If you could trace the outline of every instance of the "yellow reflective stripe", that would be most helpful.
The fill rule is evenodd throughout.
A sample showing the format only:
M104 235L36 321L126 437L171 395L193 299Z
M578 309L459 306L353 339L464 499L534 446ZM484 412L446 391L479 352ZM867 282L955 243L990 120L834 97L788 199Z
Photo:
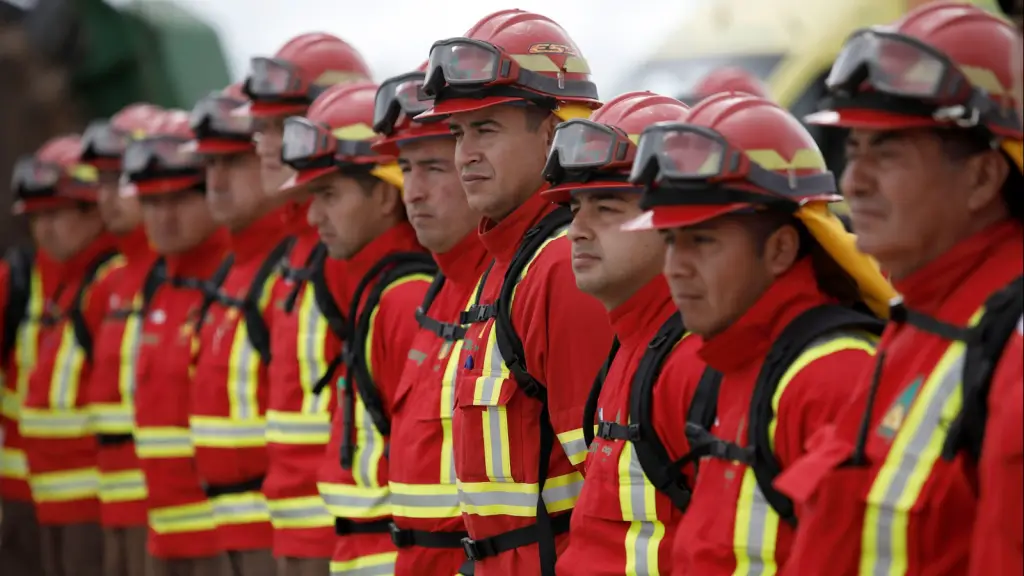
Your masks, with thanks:
M114 472L99 472L99 498L102 503L109 503L126 502L144 500L148 494L144 476L140 469Z
M14 421L18 420L20 413L21 401L17 395L17 391L4 387L0 389L0 414L7 419Z
M297 354L300 384L303 392L303 398L301 410L303 414L327 414L333 398L334 386L326 386L319 394L313 393L317 383L327 371L330 362L326 357L325 346L329 327L316 302L315 290L311 282L305 284L298 309Z
M155 533L163 535L204 531L211 531L215 529L212 507L206 500L192 504L152 509L148 512L148 525Z
M868 493L861 547L860 573L878 576L902 575L907 573L908 565L907 559L909 511L917 501L941 452L947 433L948 423L955 419L962 407L961 383L966 347L963 342L955 342L948 348L923 384L898 431L885 460Z
M454 484L410 484L390 482L392 514L396 516L410 518L457 518L461 516L461 512L458 486Z
M389 576L394 574L397 552L387 552L363 556L352 560L342 561L331 561L330 566L330 576Z
M194 456L194 449L189 428L173 427L145 427L136 429L135 434L136 455L140 458L188 458Z
M736 512L734 534L734 548L736 552L736 570L732 573L736 576L746 575L771 576L777 573L776 552L779 516L767 501L759 487L753 469L745 467ZM772 418L768 426L768 435L773 453L775 449L775 435L777 427L777 416L782 398L790 383L797 374L811 363L836 352L847 350L860 350L874 354L873 338L869 339L859 334L851 336L849 332L840 332L822 337L809 345L786 370L779 382L772 399Z
M0 452L0 477L14 479L26 479L28 476L28 468L26 456L23 451L8 447L4 447Z
M391 509L390 492L388 487L363 487L346 484L320 482L317 487L325 504L332 515L341 518L368 519L391 515Z
M272 524L275 529L298 529L332 527L334 523L334 518L328 510L321 497L313 496L278 499L268 499L267 503L269 508Z
M533 483L491 482L460 483L458 485L460 504L464 513L485 516L505 515L523 517L536 517L538 485ZM576 471L569 474L550 478L546 481L543 493L543 498L549 512L555 513L573 508L577 500L583 485L583 477Z
M133 300L133 308L136 312L129 315L125 320L120 350L119 387L121 402L128 407L132 406L136 384L136 369L142 331L142 320L140 311L144 305L141 294L137 293Z
M661 572L658 560L658 551L665 534L665 525L659 520L657 515L655 487L649 482L641 466L633 443L627 443L620 452L618 463L619 497L623 520L630 523L624 544L626 558L625 573L632 576L659 576Z
M441 484L454 486L456 479L454 453L454 441L452 425L455 408L456 398L455 392L464 340L454 342L442 377L439 408L442 433L442 440L440 448L440 475L439 479Z
M261 492L251 491L242 493L220 495L209 499L213 511L214 523L218 526L238 525L270 521L270 513L265 496Z
M27 394L30 378L38 359L39 334L41 329L41 319L44 313L46 300L43 293L43 286L41 274L38 267L34 265L31 280L30 296L26 316L18 331L14 356L18 372L12 396L5 395L4 415L14 421L20 420L20 412Z
M85 358L84 352L78 344L74 334L73 326L70 321L64 321L62 330L61 339L50 380L49 397L49 406L58 409L68 409L75 407L80 385L80 378Z
M226 387L230 409L230 418L242 420L250 420L259 416L257 393L259 381L259 370L261 361L258 353L251 344L248 336L245 319L241 317L238 321L234 334L230 353L229 370Z
M278 444L305 445L326 445L329 441L331 426L331 416L327 413L317 413L313 414L268 410L266 414L266 441Z
M34 438L78 438L91 435L90 419L88 411L84 409L55 410L46 408L42 409L29 407L22 407L19 425L19 430L22 436Z
M585 460L588 452L583 433L583 428L576 429L557 434L557 437L563 448L563 449L571 464L578 465Z
M134 413L130 404L120 403L96 403L88 406L87 409L89 416L91 429L96 433L113 434L131 434L134 428Z
M193 445L198 446L216 448L228 448L261 447L266 445L267 428L265 419L256 417L244 420L217 416L202 416L196 415L189 418Z
M33 500L38 503L53 502L64 502L95 497L98 491L99 483L99 476L96 467L30 475L29 483L32 493Z

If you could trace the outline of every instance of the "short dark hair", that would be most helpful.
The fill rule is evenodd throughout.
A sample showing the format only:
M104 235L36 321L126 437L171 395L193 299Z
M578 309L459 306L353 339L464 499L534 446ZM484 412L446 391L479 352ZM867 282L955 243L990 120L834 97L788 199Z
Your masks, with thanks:
M952 162L961 162L973 156L993 149L991 136L978 130L970 130L951 128L938 128L933 130L940 140L943 152ZM1021 168L1003 151L999 151L1010 167L1008 175L1001 188L1001 196L1012 218L1019 222L1024 222L1024 195L1020 192L1024 186L1024 178L1021 173Z
M550 110L534 105L528 105L524 108L525 114L525 118L526 128L531 132L536 132L552 113Z

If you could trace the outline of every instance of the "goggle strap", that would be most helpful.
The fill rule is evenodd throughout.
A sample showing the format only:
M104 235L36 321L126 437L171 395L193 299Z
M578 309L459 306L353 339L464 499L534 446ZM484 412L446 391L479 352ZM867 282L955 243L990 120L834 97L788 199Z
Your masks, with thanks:
M704 183L671 183L667 182L657 187L645 189L641 201L640 209L649 210L657 207L674 206L722 206L732 204L755 204L774 208L794 213L801 206L796 201L766 194L711 185Z
M154 162L149 162L144 170L135 172L126 172L125 174L129 182L135 183L166 179L192 177L203 178L203 174L199 168L183 168L167 169L156 166Z
M557 108L558 102L556 98L535 93L531 91L506 85L493 86L484 88L478 87L464 87L446 85L434 99L435 104L452 99L476 99L480 100L492 97L505 97L521 99L548 110L553 110Z
M252 143L252 134L244 133L233 133L218 131L212 128L210 119L206 117L199 125L192 127L196 140L223 140L242 143Z
M799 198L819 195L836 193L836 181L833 173L829 171L822 173L809 175L788 177L765 169L755 163L751 162L750 169L746 180L768 192L783 196Z

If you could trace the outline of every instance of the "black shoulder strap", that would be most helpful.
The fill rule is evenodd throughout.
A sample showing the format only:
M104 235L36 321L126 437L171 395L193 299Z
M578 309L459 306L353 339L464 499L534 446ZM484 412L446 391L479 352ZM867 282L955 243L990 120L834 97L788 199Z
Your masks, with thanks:
M92 359L93 339L84 315L82 308L84 296L93 283L100 269L108 262L117 256L119 252L111 250L102 253L89 264L75 294L72 302L67 312L68 319L72 324L73 331L78 344L85 354L87 361Z
M209 309L217 299L220 293L220 288L229 273L234 261L234 254L229 254L222 262L218 268L214 273L207 281L200 283L200 289L203 293L203 297L194 327L194 334L199 335L205 323Z
M494 329L499 350L509 371L526 395L535 399L546 401L546 389L537 379L528 372L522 340L515 331L511 317L512 296L522 274L543 244L559 230L567 226L572 221L572 213L566 208L560 206L542 218L538 224L526 232L505 274L498 297Z
M711 430L714 425L717 414L717 406L720 387L722 379L722 374L710 366L705 368L689 406L686 422L700 426L703 430Z
M165 258L161 256L156 259L147 274L145 278L142 290L142 313L146 312L156 293L166 280L166 262Z
M284 310L289 314L293 312L298 296L306 282L312 281L318 270L322 274L322 267L327 254L325 245L321 242L314 246L308 255L306 260L301 268L291 267L287 259L281 262L280 273L282 278L293 283L293 288L285 299ZM321 276L321 284L326 285Z
M325 275L326 253L326 246L322 252L324 257L314 257L310 281L314 290L314 298L320 313L324 316L330 330L342 341L346 341L349 336L349 330L347 318L338 305L327 284ZM316 252L323 245L318 245Z
M270 334L263 312L260 308L259 303L267 282L270 277L287 257L295 242L295 237L288 236L276 245L262 262L253 279L241 304L241 311L246 323L247 336L250 344L259 354L263 363L268 364L271 359Z
M616 336L613 342L606 360L596 376L584 406L583 415L583 423L582 428L585 444L589 448L593 442L594 438L594 428L596 423L595 419L600 395L609 369L620 347L620 342Z
M353 388L358 392L378 431L384 436L390 435L390 426L379 391L370 373L365 354L366 341L369 336L371 320L385 290L391 285L405 277L419 274L434 275L438 269L429 254L418 252L403 252L389 255L382 259L362 278L354 291L349 313L350 323L350 338L343 343L346 350L344 359ZM362 296L366 293L365 302Z
M6 366L15 348L19 329L27 314L32 288L32 276L34 267L35 253L31 248L12 247L8 249L3 258L7 262L9 271L7 300L5 304L2 339L2 349L0 349L0 367Z
M952 461L960 451L965 450L976 462L980 460L988 414L988 398L994 373L1006 347L1024 313L1024 276L1018 277L985 300L983 314L978 324L970 329L965 355L962 380L963 400L961 411L951 426L943 447L943 457Z
M778 386L785 373L810 344L821 338L841 330L856 330L880 335L885 325L883 321L873 316L839 305L824 305L809 309L790 322L775 341L766 357L756 381L748 419L748 445L753 451L753 469L759 487L766 500L781 518L792 525L797 523L792 501L773 487L773 481L781 472L781 466L771 448L769 426L774 417L772 401Z
M431 306L447 280L443 274L438 273L429 287L421 304L416 310L415 315L417 322L420 327L433 333L444 340L453 342L464 339L467 331L465 326L459 323L442 322L428 315Z
M633 444L640 464L648 480L668 497L678 509L685 510L690 502L691 490L681 469L672 466L672 461L653 424L654 387L660 375L665 361L685 334L685 328L680 314L675 312L661 327L649 344L641 360L632 382L630 394L630 420L639 426L639 437Z

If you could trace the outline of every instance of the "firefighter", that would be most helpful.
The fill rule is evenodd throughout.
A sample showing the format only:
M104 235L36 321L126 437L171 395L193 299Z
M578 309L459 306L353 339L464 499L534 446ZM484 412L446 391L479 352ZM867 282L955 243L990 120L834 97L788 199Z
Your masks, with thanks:
M791 561L796 573L860 574L865 573L966 573L976 511L976 464L983 436L1020 429L1020 407L1000 408L992 417L1009 410L1017 421L1008 427L993 421L985 435L985 404L990 384L993 401L1008 406L1021 382L1020 347L1011 343L1001 367L991 376L1020 317L1024 244L1021 162L1022 130L1018 107L1010 91L1013 75L1007 55L1016 42L1013 26L986 11L960 3L934 1L917 8L889 27L862 30L848 39L827 82L827 109L807 117L808 122L851 128L846 145L847 166L842 179L861 250L876 257L900 293L879 350L877 365L858 379L852 401L836 419L834 430L819 440L816 451L777 482L779 487L812 512L803 518ZM980 574L1010 574L1020 565L1021 502L1018 465L1013 493L994 517L979 518L986 539L1015 546L1017 561L1001 564L1006 557L978 558ZM1011 439L1005 448L1020 451L1020 439Z
M1021 376L1024 359L1024 316L1016 325L1016 335L1012 335L999 368L1003 373L994 379L1005 385L1003 389L990 391L988 403L990 432L986 434L979 465L979 490L980 496L972 545L970 571L971 576L984 576L1002 571L1009 574L1024 573L1024 502L1019 489L1024 483L1024 382ZM1024 25L1024 2L1017 0L1014 6L1004 6L1004 10L1013 17L1018 29L1017 42L1013 44L1010 58L1014 80L1014 95L1017 105L1018 118L1024 118L1024 71L1021 66L1024 55L1024 37L1021 33Z
M148 543L149 562L147 576L220 576L231 573L229 563L219 544L213 508L205 493L194 463L195 451L190 435L189 414L194 337L202 310L213 300L213 290L226 273L222 265L230 246L229 234L214 221L204 199L204 166L198 157L182 149L192 138L187 111L173 110L144 138L130 143L122 161L127 183L121 193L139 197L146 236L161 260L143 287L142 304L144 312L136 369L135 412L135 447L147 484Z
M331 87L314 102L306 116L286 119L283 134L282 160L297 171L294 180L284 186L301 186L312 196L307 221L316 228L330 258L346 260L347 293L335 296L335 301L349 303L344 312L344 349L331 362L313 392L335 385L340 396L332 422L331 435L319 476L319 492L335 520L336 545L330 565L331 574L393 573L396 550L390 539L391 504L387 470L390 429L398 383L416 327L414 314L437 268L418 243L401 204L402 172L392 157L374 153L371 147L376 84L362 83Z
M267 389L267 368L271 360L270 335L276 327L269 322L269 310L281 296L277 293L276 268L293 243L294 206L262 191L260 160L252 143L251 117L231 115L233 109L245 103L240 84L200 100L192 111L190 126L196 138L190 147L205 160L206 200L213 220L229 230L232 249L223 265L228 270L202 320L202 331L196 333L198 350L190 400L190 423L197 470L214 513L218 541L228 555L235 576L273 576L276 571L272 555L273 534L269 510L261 489L267 469L265 409Z
M317 490L317 475L330 434L330 420L334 408L333 389L327 388L318 395L311 392L342 345L335 330L340 327L340 307L330 295L344 293L345 261L327 259L315 229L306 222L307 197L298 190L283 196L298 206L294 228L296 240L280 273L282 289L287 293L284 301L271 306L271 323L276 327L271 336L272 361L268 373L269 384L266 413L268 470L263 485L274 530L273 554L277 558L279 576L318 576L327 573L334 546L334 520L326 508ZM367 79L370 74L361 55L343 40L324 34L308 34L297 37L285 45L274 59L254 59L247 84L251 103L247 107L256 128L256 148L261 160L261 180L265 194L280 196L279 188L290 177L290 169L280 161L283 120L288 114L302 114L324 87L312 81L344 83ZM288 80L272 71L294 69L299 71ZM305 93L286 91L295 84L308 86Z
M579 290L596 297L605 307L616 336L614 351L592 390L584 416L584 427L593 427L597 415L597 439L591 444L585 471L587 478L574 511L568 549L560 556L557 573L566 575L657 574L670 572L672 537L682 512L674 507L672 492L659 493L650 479L671 462L648 460L650 441L658 442L657 436L629 432L643 425L683 433L676 414L684 411L704 365L695 354L700 338L688 337L680 343L684 330L663 275L664 244L656 231L625 232L620 225L641 215L640 188L625 183L636 149L633 141L649 123L683 121L688 108L677 100L647 92L630 92L614 98L586 120L574 120L557 126L545 174L552 186L541 194L550 201L570 207L574 217L567 234L572 246L572 265ZM645 408L631 401L643 393ZM651 413L652 405L666 412ZM684 481L692 487L692 476Z
M791 114L767 99L739 93L719 93L692 106L685 123L658 124L643 131L630 182L645 184L644 204L652 210L626 226L631 229L660 229L668 246L663 270L687 328L704 339L697 352L708 365L694 395L685 430L689 451L678 463L701 461L692 499L675 535L672 562L680 572L707 575L759 572L790 572L787 563L800 510L772 487L772 479L796 461L813 432L827 425L849 397L848 376L868 368L873 360L874 335L881 331L882 321L859 309L867 306L882 315L892 291L872 261L860 253L826 204L837 199L835 180L810 134Z
M145 480L135 453L133 433L133 393L136 386L135 369L140 340L142 287L156 259L145 236L138 198L120 196L121 159L129 138L141 137L149 123L162 119L161 109L147 104L133 104L107 120L91 123L83 135L82 161L97 169L100 183L98 197L100 214L108 231L116 236L118 248L123 262L103 278L96 288L109 295L107 309L95 337L93 366L86 401L98 445L100 519L103 528L105 576L143 576L145 567L147 529Z
M571 215L564 209L555 207L537 193L545 184L542 172L556 123L586 116L600 105L585 59L567 33L548 17L519 10L505 10L486 16L462 37L436 42L431 49L423 89L435 104L417 119L444 117L456 139L455 161L470 207L484 215L477 230L493 262L461 321L468 325L461 352L455 357L457 407L452 424L460 504L470 538L463 543L478 575L553 573L557 553L566 547L570 513L581 489L586 448L581 427L581 411L587 392L612 343L611 329L599 302L576 289L565 230Z
M44 574L100 574L102 569L102 541L99 519L96 440L90 428L85 403L93 356L92 341L107 306L107 295L96 289L99 281L115 267L115 237L105 232L96 204L98 180L94 169L79 162L81 143L79 136L65 136L47 142L34 156L18 163L14 177L24 210L41 210L32 214L31 225L41 246L60 263L57 289L43 312L43 327L37 364L31 375L19 425L28 461L32 494L41 528Z
M0 433L3 439L0 460L0 566L17 574L43 574L39 526L30 488L24 442L18 430L19 421L30 377L39 356L41 336L44 332L43 314L47 304L52 300L60 278L60 262L47 252L54 240L41 238L47 226L33 223L30 227L34 249L11 249L0 263L0 311L2 330L0 334L0 367L2 410L0 414ZM30 196L21 194L16 180L12 186L15 196L14 213L27 215L34 223L45 208L75 206L75 201L67 194L71 191L66 184L56 190L39 190L43 195Z
M448 360L459 355L465 330L459 320L490 260L475 231L481 216L469 207L453 162L455 143L445 122L420 123L411 119L431 106L431 102L416 99L426 67L386 80L377 91L373 128L384 137L373 146L378 152L397 158L404 175L403 202L420 244L430 250L440 270L415 315L419 328L409 350L395 398L388 479L392 497L392 541L399 549L394 571L397 576L416 576L420 574L456 574L467 563L461 540L467 536L459 507L453 455L454 438L451 425L455 398L454 364Z

